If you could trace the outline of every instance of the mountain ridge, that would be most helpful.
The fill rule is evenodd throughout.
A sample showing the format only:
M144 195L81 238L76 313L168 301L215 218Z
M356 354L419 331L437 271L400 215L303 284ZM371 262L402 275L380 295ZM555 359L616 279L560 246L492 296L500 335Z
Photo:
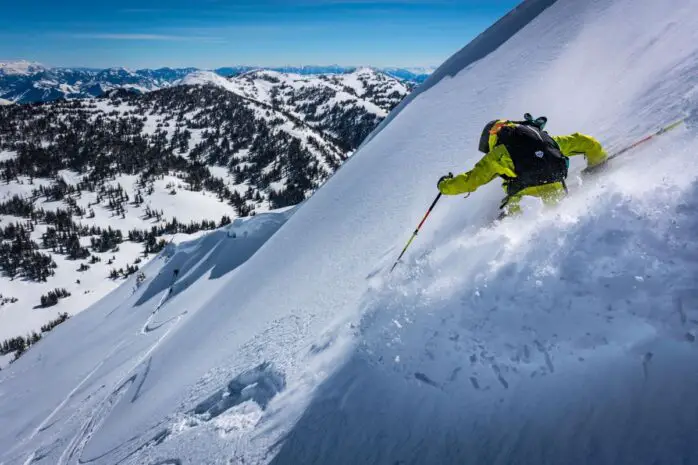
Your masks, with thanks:
M83 98L96 97L109 90L116 88L127 88L141 93L169 87L192 73L209 71L226 78L261 70L269 70L287 74L314 75L337 74L349 74L363 67L333 65L327 66L301 66L265 67L245 66L223 67L210 70L189 67L181 68L164 67L155 69L148 68L133 70L122 67L115 67L102 69L59 67L46 67L38 63L25 61L0 62L0 98L17 103L30 103L50 101L62 98ZM387 75L414 84L419 84L427 78L431 70L427 68L389 68L369 67Z

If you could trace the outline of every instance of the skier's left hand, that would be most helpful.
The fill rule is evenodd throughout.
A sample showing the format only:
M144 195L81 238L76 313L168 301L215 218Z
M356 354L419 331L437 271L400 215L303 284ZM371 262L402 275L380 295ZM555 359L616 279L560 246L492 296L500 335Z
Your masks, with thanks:
M437 184L437 188L444 180L453 178L454 176L452 172L447 173L449 174L443 176L438 180Z

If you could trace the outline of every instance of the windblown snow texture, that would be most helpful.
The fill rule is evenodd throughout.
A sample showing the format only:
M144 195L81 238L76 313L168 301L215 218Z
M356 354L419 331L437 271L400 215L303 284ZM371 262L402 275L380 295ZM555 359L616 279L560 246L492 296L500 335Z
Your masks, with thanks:
M134 293L125 285L87 311L61 325L0 376L0 419L0 461L5 463L114 464L214 463L225 464L651 464L698 463L698 345L698 241L698 164L695 133L682 127L614 161L610 169L592 178L579 178L580 160L574 159L568 199L550 211L530 201L523 216L492 224L503 191L491 184L466 199L451 197L442 199L402 264L391 275L386 272L434 195L434 181L444 172L470 168L480 156L475 149L482 123L496 117L518 117L527 111L548 116L551 133L586 132L597 136L612 152L688 113L695 104L698 69L697 1L637 2L629 0L557 1L490 54L453 72L411 101L244 263L227 267L240 239L223 238L220 232L169 251L169 258L153 262L145 274L180 272L181 286L151 280ZM245 225L252 241L274 217L259 217Z

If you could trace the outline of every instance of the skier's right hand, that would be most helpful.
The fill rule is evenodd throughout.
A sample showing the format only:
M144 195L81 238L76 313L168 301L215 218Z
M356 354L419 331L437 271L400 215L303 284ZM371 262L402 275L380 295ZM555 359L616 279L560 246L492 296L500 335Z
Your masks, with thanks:
M593 176L598 174L604 171L608 168L608 163L609 162L605 161L593 166L590 166L581 171L582 176Z

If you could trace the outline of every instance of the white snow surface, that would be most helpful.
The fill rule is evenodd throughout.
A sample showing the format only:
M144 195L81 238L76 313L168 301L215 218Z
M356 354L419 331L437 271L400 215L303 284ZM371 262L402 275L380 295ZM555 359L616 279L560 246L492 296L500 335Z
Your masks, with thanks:
M10 160L16 158L17 155L15 151L0 150L0 161L5 161Z
M502 192L494 183L468 198L442 198L402 264L390 275L389 267L434 196L434 182L442 173L471 167L480 156L475 149L482 123L496 117L517 118L526 111L549 116L551 133L589 132L615 150L689 112L698 80L698 1L558 0L497 50L452 76L433 83L375 135L265 243L279 224L273 215L238 222L193 242L170 247L146 267L147 281L133 293L133 278L88 310L60 325L0 375L0 463L7 464L537 464L698 464L698 342L698 164L695 133L683 127L627 154L595 178L580 178L576 166L570 181L570 196L557 208L546 210L530 201L525 215L492 224Z

